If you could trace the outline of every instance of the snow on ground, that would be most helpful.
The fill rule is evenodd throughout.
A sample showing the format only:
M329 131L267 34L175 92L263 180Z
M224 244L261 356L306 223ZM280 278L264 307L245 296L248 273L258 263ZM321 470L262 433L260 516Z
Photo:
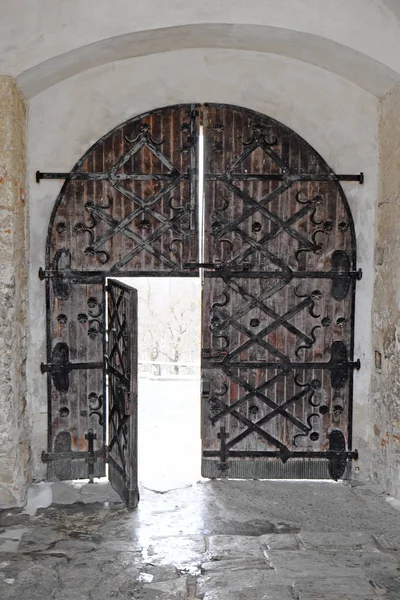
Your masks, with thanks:
M183 483L192 483L200 479L201 448L200 439L200 380L153 380L141 378L139 382L138 425L138 449L139 481L146 487L159 486L164 483L170 488L175 484L179 487Z

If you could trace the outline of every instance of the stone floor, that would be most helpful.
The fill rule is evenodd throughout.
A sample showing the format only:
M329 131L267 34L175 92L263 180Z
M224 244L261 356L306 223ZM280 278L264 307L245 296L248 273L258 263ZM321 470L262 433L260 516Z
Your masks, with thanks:
M162 600L334 600L400 600L400 513L369 485L353 487L342 484L311 482L206 481L179 489L142 489L140 507L129 513L122 505L110 502L93 504L54 505L38 510L35 516L4 511L0 515L0 599L17 600Z

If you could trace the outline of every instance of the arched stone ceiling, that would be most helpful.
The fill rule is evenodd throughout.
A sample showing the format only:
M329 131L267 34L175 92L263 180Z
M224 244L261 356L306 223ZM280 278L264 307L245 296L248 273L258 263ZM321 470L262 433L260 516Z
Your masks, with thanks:
M29 98L68 77L100 64L143 55L196 47L223 48L269 52L296 58L329 70L344 77L380 98L400 79L400 21L394 17L395 0L287 0L280 2L273 0L203 0L199 2L180 0L139 0L135 2L128 0L36 0L14 0L3 7L0 28L0 73L15 76Z
M203 24L144 31L102 40L57 56L29 69L18 76L17 80L28 98L32 97L49 87L69 77L91 68L111 62L140 56L190 48L224 48L266 52L287 56L322 67L351 81L378 97L383 96L400 78L400 74L387 66L363 54L341 44L313 35L280 28L252 25Z

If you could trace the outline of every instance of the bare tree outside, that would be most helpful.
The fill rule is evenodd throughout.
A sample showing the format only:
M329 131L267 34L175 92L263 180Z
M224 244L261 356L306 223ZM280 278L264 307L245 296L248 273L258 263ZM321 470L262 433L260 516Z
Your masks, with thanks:
M134 287L138 290L139 303L139 375L147 373L156 376L193 376L198 377L198 372L200 360L200 280L196 278L137 278L121 280Z

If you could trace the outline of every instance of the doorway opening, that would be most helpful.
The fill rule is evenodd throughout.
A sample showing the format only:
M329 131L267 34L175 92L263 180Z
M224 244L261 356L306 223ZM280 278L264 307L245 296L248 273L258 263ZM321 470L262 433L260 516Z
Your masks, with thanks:
M140 484L146 487L161 489L193 482L200 478L201 457L200 412L201 280L197 277L133 277L118 279L124 284L135 288L138 292L138 475Z

